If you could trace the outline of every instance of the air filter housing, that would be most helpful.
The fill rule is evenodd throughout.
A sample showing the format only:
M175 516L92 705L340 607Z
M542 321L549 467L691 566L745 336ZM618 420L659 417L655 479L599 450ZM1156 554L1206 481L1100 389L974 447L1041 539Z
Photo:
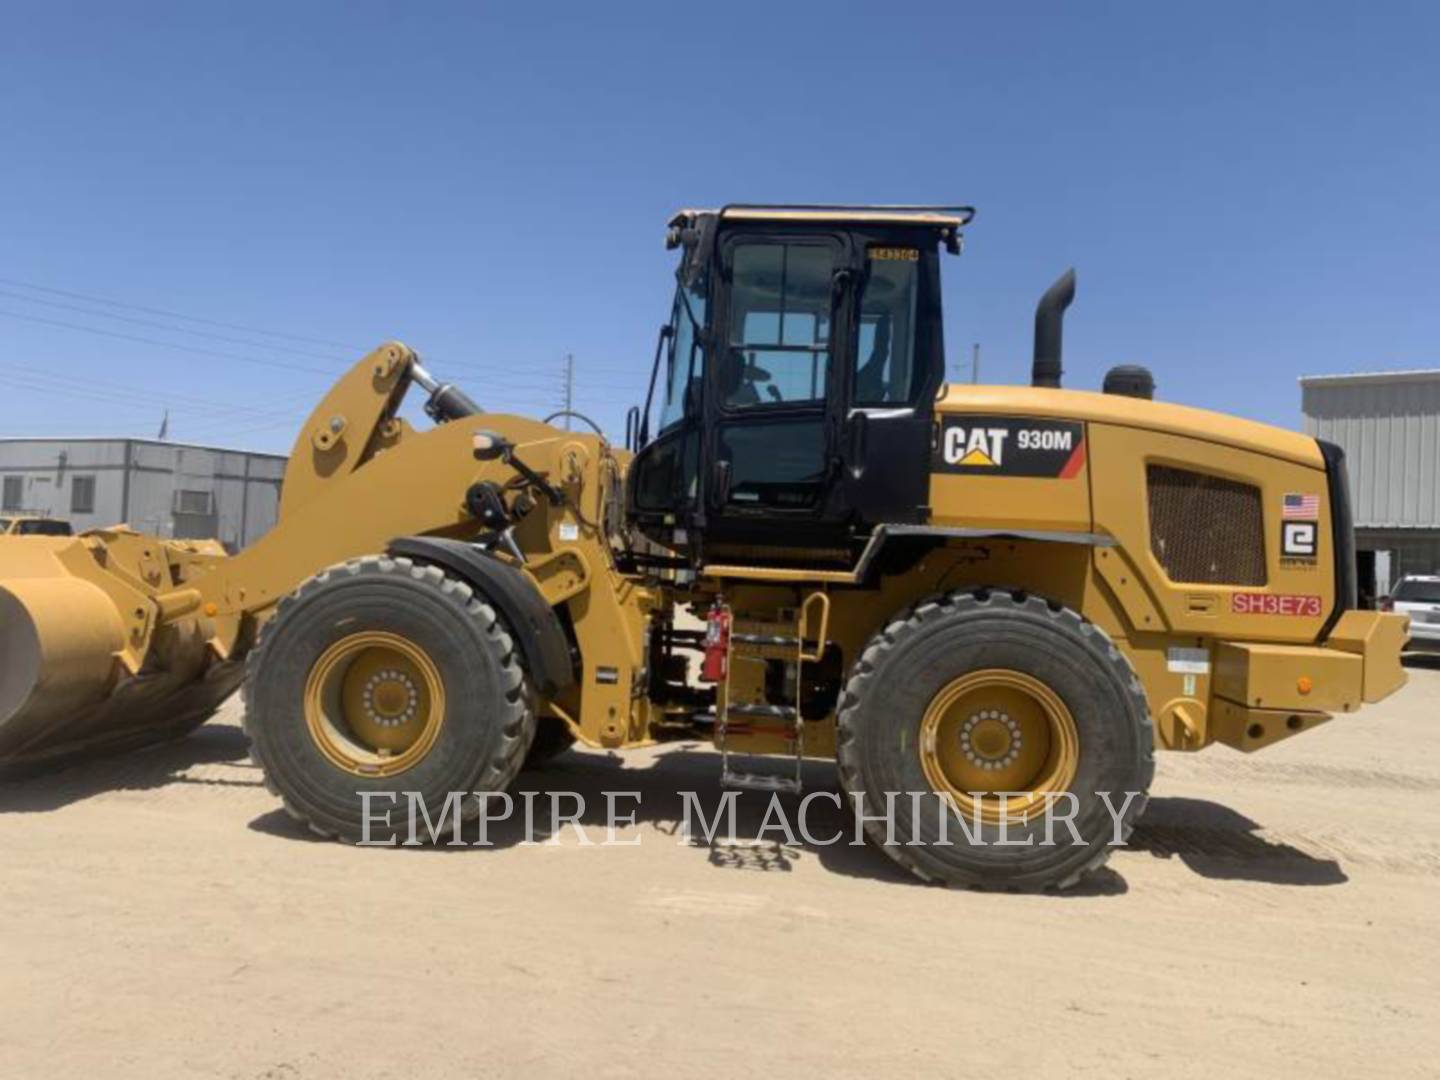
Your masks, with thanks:
M1102 388L1104 393L1139 398L1149 400L1154 399L1155 385L1153 375L1146 367L1138 365L1120 365L1109 369L1104 378Z

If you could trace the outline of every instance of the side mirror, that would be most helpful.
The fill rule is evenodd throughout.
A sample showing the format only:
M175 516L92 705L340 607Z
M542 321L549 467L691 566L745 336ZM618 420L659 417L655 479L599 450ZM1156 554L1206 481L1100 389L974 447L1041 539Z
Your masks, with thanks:
M660 325L657 338L655 353L649 384L643 408L639 410L640 414L635 450L642 448L649 440L650 414L660 369L660 362L663 355L665 345L672 335L673 330L669 323Z
M500 434L489 430L481 430L474 433L472 443L474 456L477 460L488 461L506 458L514 446Z

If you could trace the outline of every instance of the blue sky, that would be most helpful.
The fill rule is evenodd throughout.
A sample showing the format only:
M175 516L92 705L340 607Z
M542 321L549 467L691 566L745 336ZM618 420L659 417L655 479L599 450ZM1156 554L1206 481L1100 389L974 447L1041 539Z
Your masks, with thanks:
M662 224L675 207L738 201L946 201L978 206L963 257L946 261L947 349L957 370L980 341L986 382L1027 379L1034 300L1065 266L1076 265L1081 286L1067 326L1067 385L1093 388L1115 362L1151 365L1162 397L1295 426L1299 374L1440 365L1440 79L1435 75L1440 8L1434 5L902 4L631 5L10 3L0 20L0 434L153 434L168 406L172 438L284 450L330 376L379 340L401 337L490 409L536 413L556 407L565 353L575 354L579 401L615 433L645 388L655 332L673 284Z

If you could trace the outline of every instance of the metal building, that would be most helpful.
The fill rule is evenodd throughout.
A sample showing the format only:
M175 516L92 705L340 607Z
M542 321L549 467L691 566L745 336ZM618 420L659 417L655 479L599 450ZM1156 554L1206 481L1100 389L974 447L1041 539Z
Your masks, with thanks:
M1301 377L1302 405L1306 432L1340 445L1346 451L1360 562L1361 591L1383 596L1402 573L1440 573L1440 370L1429 370Z
M115 438L0 438L0 514L28 513L68 520L75 531L124 523L141 532L179 538L219 538L231 551L247 546L275 524L286 457L277 455L152 440Z

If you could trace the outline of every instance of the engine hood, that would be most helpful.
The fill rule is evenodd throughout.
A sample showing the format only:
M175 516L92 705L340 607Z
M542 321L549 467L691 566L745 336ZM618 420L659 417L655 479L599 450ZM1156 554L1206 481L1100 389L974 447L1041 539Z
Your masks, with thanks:
M1125 426L1179 435L1264 454L1320 469L1326 466L1316 440L1300 433L1215 412L1180 405L1088 391L1012 386L952 384L941 387L936 404L937 414L984 414L1032 416Z

